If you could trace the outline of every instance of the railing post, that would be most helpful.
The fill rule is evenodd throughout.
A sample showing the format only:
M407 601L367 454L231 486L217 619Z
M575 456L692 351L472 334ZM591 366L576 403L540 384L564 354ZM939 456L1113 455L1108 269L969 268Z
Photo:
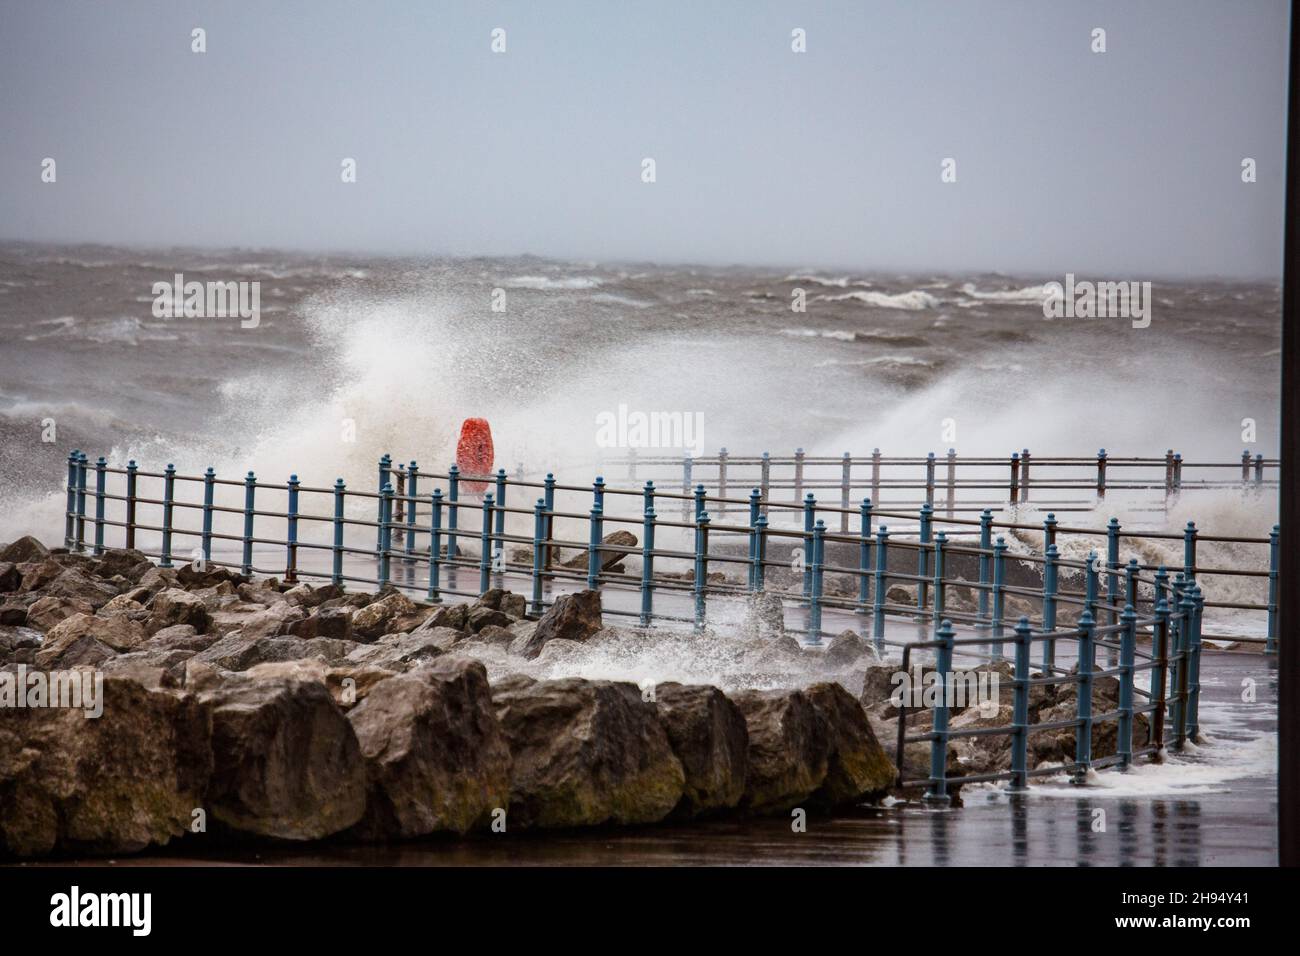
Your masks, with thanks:
M1058 602L1057 598L1059 581L1059 552L1056 544L1051 544L1046 549L1043 579L1042 615L1043 619L1043 633L1050 636L1056 629ZM1046 672L1055 666L1055 639L1049 636L1043 642L1043 667Z
M174 500L175 466L171 463L167 463L164 474L164 491L162 543L162 552L159 564L163 567L172 567L171 554ZM81 482L84 488L84 467Z
M1140 569L1136 558L1131 558L1125 568L1125 603L1131 605L1136 609L1139 603L1138 596L1138 584Z
M682 489L683 501L682 505L683 521L691 521L691 503L692 483L693 459L687 454L683 459L683 470Z
M1155 623L1153 627L1152 642L1152 651L1156 665L1152 672L1151 697L1154 706L1151 714L1152 724L1152 736L1158 755L1165 747L1164 732L1166 712L1168 705L1167 691L1168 677L1169 607L1165 599L1157 588L1154 610Z
M947 517L951 518L955 515L956 482L956 453L954 448L949 448L947 454L947 474L946 479Z
M442 554L442 531L443 497L441 489L435 489L431 497L431 535L430 539L428 591L426 597L429 603L441 603L440 585Z
M1249 450L1243 450L1241 460L1241 478L1243 489L1248 485L1250 478L1250 470L1251 456Z
M755 566L755 590L762 593L765 589L765 573L767 532L768 520L766 515L760 515L757 521L757 545L758 551Z
M872 463L871 470L871 498L873 502L880 503L881 461L881 454L879 448L873 448L871 459Z
M1090 550L1086 558L1085 579L1085 589L1084 610L1091 614L1095 623L1097 614L1096 605L1098 590L1098 575L1097 566L1099 558L1095 551Z
M1106 586L1106 598L1109 609L1108 620L1111 625L1119 623L1120 613L1118 602L1119 578L1118 573L1120 568L1119 553L1120 524L1116 518L1111 517L1107 525L1107 560L1106 565L1108 570Z
M538 498L535 504L534 513L532 577L532 597L530 610L533 615L540 616L543 612L543 585L542 574L543 566L542 547L543 535L545 530L546 510L544 498Z
M796 448L794 455L794 460L793 499L797 502L801 500L803 493L804 471L804 462L805 454L803 448Z
M1269 562L1267 604L1267 633L1265 650L1267 654L1277 654L1277 641L1279 541L1280 526L1275 523L1269 534Z
M992 639L991 652L994 660L1002 660L1003 652L1002 645L1005 595L1004 591L1005 555L1007 547L1004 537L998 535L993 547L993 580L991 634Z
M1053 511L1049 512L1046 516L1043 522L1043 546L1044 552L1056 543L1056 538L1058 521Z
M382 509L380 523L381 530L378 561L378 585L381 590L390 582L390 556L393 515L393 504L394 490L390 481L384 485L381 494Z
M418 495L418 480L419 468L416 460L411 460L407 467L408 481L406 491L407 498L405 515L406 527L405 553L408 560L413 557L415 545L415 532Z
M1202 591L1194 582L1189 589L1193 606L1188 651L1190 655L1188 673L1189 698L1187 709L1187 735L1193 742L1197 742L1199 729L1200 661L1202 648L1201 631L1204 601Z
M727 508L726 503L727 491L727 450L724 446L719 452L718 459L718 511L719 515L725 515Z
M1012 777L1009 789L1014 792L1027 790L1027 768L1029 673L1032 634L1028 619L1022 616L1015 628L1015 646L1013 720L1014 734L1012 740L1011 771Z
M556 483L553 473L548 472L545 478L543 498L545 505L546 517L545 530L545 558L544 567L548 572L553 566L553 561L556 549L549 543L554 540L554 515L555 487Z
M656 515L652 501L646 501L643 520L641 596L640 623L642 627L650 627L653 620L653 567L655 544L654 546ZM647 489L652 488L652 483L647 482Z
M393 529L389 544L401 544L404 539L406 480L406 464L398 464L396 474L396 482L394 500Z
M918 565L917 570L917 620L924 620L929 597L928 590L929 561L926 546L931 544L932 536L932 523L933 507L928 501L922 505L919 514L919 536L917 556Z
M945 610L945 585L944 581L945 567L944 549L947 542L946 533L941 530L936 536L934 542L934 559L933 576L934 588L932 618L935 623L941 620Z
M299 504L299 481L296 474L291 474L288 483L288 498L285 583L296 583L298 514Z
M588 590L598 590L601 565L600 545L602 541L602 519L603 505L595 502L590 512L589 523L588 566L587 583Z
M804 536L800 545L804 552L803 561L802 594L805 600L810 599L812 587L811 556L809 552L811 545L813 529L816 521L816 503L814 495L810 491L804 499L803 508L803 528Z
M125 549L135 549L137 499L137 477L138 467L135 459L130 459L126 467L126 486Z
M507 473L504 468L500 468L497 473L496 480L495 515L495 533L500 540L504 535L505 530L507 486L508 480ZM501 549L504 550L504 544Z
M1168 449L1165 456L1165 500L1167 509L1169 501L1173 494L1174 484L1174 453L1172 449Z
M1255 456L1255 484L1257 488L1261 488L1264 481L1264 457L1262 453Z
M859 586L857 615L865 616L870 598L870 583L872 564L872 538L871 533L872 499L864 498L860 506L859 557Z
M926 462L925 495L924 504L929 505L933 508L935 483L935 456L933 452L928 452Z
M94 537L93 555L97 557L102 556L104 549L104 526L106 459L102 456L98 456L95 466L96 476L94 497L95 498Z
M67 461L67 475L65 525L65 533L64 546L71 551L74 547L75 539L76 494L77 470L79 450L73 450L69 454Z
M452 464L448 470L447 521L447 542L446 553L449 566L454 570L454 560L458 556L457 535L459 506L458 506L460 471L458 465ZM454 578L451 586L455 588Z
M482 509L481 550L479 584L479 595L486 593L490 588L490 575L492 559L492 541L494 497L492 492L485 492Z
M1183 459L1181 453L1175 453L1174 458L1174 488L1176 496L1180 494L1182 489L1182 475Z
M1029 450L1025 448L1021 451L1020 492L1020 501L1025 502L1029 501L1030 483L1030 469L1031 459Z
M77 474L76 509L77 513L75 535L75 551L80 552L84 551L86 513L87 455L83 452L78 455Z
M848 512L850 504L851 486L851 475L852 461L850 453L846 451L842 454L841 497L840 533L847 534L849 530L849 516Z
M948 806L951 802L946 785L946 771L949 717L949 698L954 684L952 670L953 643L955 635L951 622L944 620L935 635L939 645L937 649L936 675L942 689L932 713L933 718L930 758L930 785L923 798L926 803L937 806Z
M1183 750L1188 733L1191 650L1194 608L1190 587L1185 587L1178 603L1180 618L1177 631L1176 646L1177 661L1175 683L1174 714L1176 749Z
M1019 454L1013 452L1010 458L1009 504L1014 505L1018 504L1019 498L1019 477L1020 459Z
M244 514L241 565L241 575L247 577L252 574L252 556L254 521L254 506L256 483L255 474L250 469L245 476L245 491Z
M888 541L889 535L887 526L881 524L877 532L876 541L876 561L874 575L873 616L873 640L878 651L883 647L885 627L885 616L884 605L887 593Z
M392 455L384 454L379 460L377 489L379 493L377 504L377 527L376 550L381 552L383 544L383 489L388 485L391 472Z
M818 520L814 527L812 545L812 592L810 598L809 621L809 644L813 646L821 645L821 630L823 582L824 544L825 526L823 520Z
M1120 758L1120 770L1127 771L1132 764L1134 713L1134 679L1136 640L1136 613L1132 604L1127 604L1121 616L1123 627L1121 634L1119 688L1119 713L1116 748Z
M751 491L750 498L749 521L749 563L747 589L751 593L758 590L758 563L759 543L758 520L761 514L760 491L756 488Z
M990 552L992 545L992 513L990 509L985 509L981 512L980 523L978 567L980 588L977 597L977 615L982 627L989 619L989 598L988 587L991 582L991 557Z
M1092 761L1091 737L1092 733L1092 696L1095 661L1093 638L1094 621L1090 612L1085 608L1078 622L1078 640L1079 650L1077 696L1076 701L1076 764L1073 783L1084 784Z
M346 488L345 481L341 477L336 479L333 490L334 501L332 563L332 569L331 582L336 586L343 586L343 556L345 527L344 522L344 515Z
M1104 500L1106 491L1106 476L1107 454L1105 448L1100 448L1097 454L1097 468L1096 491L1099 500Z
M762 514L766 516L769 512L768 507L768 503L770 499L770 473L771 465L770 454L765 451L762 455L760 469L760 492L762 504Z
M704 630L706 619L706 602L705 594L707 582L707 572L706 567L707 531L710 518L707 513L700 513L696 519L693 595L694 599L694 627L697 632Z
M211 551L214 499L215 481L215 472L211 466L206 469L204 476L204 492L202 522L201 553L205 568L211 560Z
M1196 572L1196 559L1197 529L1195 523L1189 520L1186 525L1184 532L1184 574L1189 580L1195 578Z

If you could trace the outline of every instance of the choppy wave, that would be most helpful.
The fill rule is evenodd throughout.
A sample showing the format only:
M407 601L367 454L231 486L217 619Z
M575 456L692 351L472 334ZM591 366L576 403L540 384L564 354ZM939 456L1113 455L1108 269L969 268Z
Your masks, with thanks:
M859 301L866 305L877 307L915 311L937 308L940 302L935 296L922 290L912 290L905 292L893 294L876 291L857 291L836 295L823 295L818 297L819 301L833 302L851 300Z
M1016 289L980 291L973 283L965 283L961 288L962 293L970 299L988 303L1041 305L1048 297L1049 291L1045 285L1029 286ZM1055 298L1063 298L1063 290L1054 287L1050 291Z
M582 290L596 288L602 284L599 278L587 276L553 277L530 275L512 277L506 281L506 287L545 291L568 290Z

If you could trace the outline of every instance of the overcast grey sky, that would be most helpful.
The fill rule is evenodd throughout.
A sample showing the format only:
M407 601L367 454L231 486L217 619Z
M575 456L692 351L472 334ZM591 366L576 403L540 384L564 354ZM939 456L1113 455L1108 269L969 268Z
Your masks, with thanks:
M583 2L188 0L0 1L0 238L161 245L262 246L430 254L536 254L566 257L956 271L1276 276L1281 268L1288 5L1282 0L796 2ZM1258 160L1258 182L1241 183L1242 157ZM339 181L343 157L358 161L357 183ZM957 183L940 183L940 162L957 159ZM40 182L44 157L57 159L57 184ZM207 53L190 52L193 27L206 29ZM791 52L791 29L807 30L807 53ZM642 158L656 159L657 183L641 183ZM1107 53L1090 51L1094 27L1106 29ZM495 27L506 29L507 53L489 50Z

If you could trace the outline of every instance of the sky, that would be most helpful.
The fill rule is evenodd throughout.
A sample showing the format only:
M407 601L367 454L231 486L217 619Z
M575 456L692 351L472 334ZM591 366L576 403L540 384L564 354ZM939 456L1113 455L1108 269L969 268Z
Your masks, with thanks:
M1283 218L1288 4L1283 0L770 2L715 0L633 2L242 0L0 0L0 239L156 246L228 246L427 255L536 255L582 259L1064 275L1280 277ZM1242 183L1241 163L1255 159L1257 182ZM941 182L943 160L955 159L956 182ZM206 53L191 51L194 28L206 32ZM56 182L41 181L45 158L56 160ZM806 31L806 53L791 50L794 29ZM342 162L356 161L356 182L342 182ZM1105 29L1105 53L1092 52L1095 28ZM490 48L496 28L505 30L505 53ZM655 161L655 182L642 181L645 158Z

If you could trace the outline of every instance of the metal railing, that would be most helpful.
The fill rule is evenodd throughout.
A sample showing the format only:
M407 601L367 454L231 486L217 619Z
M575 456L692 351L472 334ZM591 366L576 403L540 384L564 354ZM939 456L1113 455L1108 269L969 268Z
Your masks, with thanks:
M632 450L624 457L601 460L606 474L620 469L627 483L649 478L687 490L701 482L725 499L729 488L756 486L765 500L801 501L806 493L839 492L839 506L847 511L859 496L868 497L880 507L915 508L927 502L946 514L976 513L987 507L1028 503L1059 512L1090 510L1111 491L1146 500L1151 511L1165 512L1185 492L1227 488L1260 490L1277 487L1279 461L1245 451L1237 462L1187 461L1170 448L1163 457L1114 457L1102 449L1091 457L1033 456L1027 448L1003 458L958 455L952 448L943 456L889 457L874 449L869 455L811 456L798 449L789 457L730 455L725 447L712 457L643 456ZM846 518L839 530L849 530Z
M988 508L977 519L937 516L928 502L916 514L875 508L869 499L852 509L820 506L810 493L798 504L765 499L757 487L745 499L710 496L702 484L687 493L661 491L649 480L639 489L560 484L550 473L540 482L496 475L431 474L381 458L376 491L349 490L341 477L330 487L303 486L295 474L284 483L218 478L211 467L198 476L141 470L133 460L121 469L74 451L67 460L65 545L75 551L91 550L102 555L110 532L126 548L137 548L170 568L189 543L193 562L237 568L241 574L282 574L288 583L310 578L415 591L434 604L449 596L475 598L494 587L515 586L527 593L529 614L539 616L565 589L600 589L605 613L633 618L643 628L668 620L706 629L713 601L779 598L783 627L817 647L831 625L858 632L876 648L901 647L905 671L914 650L934 650L940 674L951 680L954 651L1003 662L1006 642L1014 643L1015 722L1007 727L949 731L946 706L935 710L932 731L905 738L906 710L900 714L899 768L906 742L930 740L933 748L929 791L936 800L946 797L946 743L957 737L998 734L1012 736L1013 768L1003 773L959 779L1005 779L1024 787L1027 734L1074 726L1078 743L1074 772L1097 766L1088 749L1094 724L1115 719L1123 746L1109 762L1127 763L1162 747L1167 708L1176 746L1196 737L1203 610L1210 607L1265 613L1265 638L1234 637L1276 651L1278 527L1264 537L1205 535L1190 521L1182 532L1124 532L1115 518L1103 529L1063 526L1050 513L1041 526L995 519ZM1023 717L1032 685L1079 683L1077 716L1051 725L1028 725ZM1119 560L1125 537L1182 541L1182 568ZM1200 582L1218 575L1256 577L1268 589L1266 602L1208 601ZM1268 550L1255 569L1198 565L1198 542L1255 545ZM1099 676L1118 676L1121 704L1115 712L1093 716L1086 688ZM1065 533L1106 542L1082 561L1062 558L1056 541ZM1136 753L1132 748L1133 721L1149 714L1152 743ZM1042 547L1012 551L1004 535L1042 532ZM748 513L746 523L713 522L707 509L725 506ZM1069 672L1056 661L1060 641L1077 647L1077 671ZM855 516L858 533L829 532L826 519ZM1030 612L1009 628L1009 608L1015 601ZM1041 648L1038 677L1029 676L1030 648ZM879 519L915 521L905 534L882 523ZM680 521L659 516L662 507L687 510ZM1133 684L1142 670L1154 675L1147 691ZM1107 650L1107 668L1095 670L1096 649ZM640 559L639 574L622 569L627 558ZM1150 653L1135 650L1139 637L1150 641ZM471 482L483 486L482 496L466 491ZM785 622L791 608L803 627ZM632 527L641 535L609 535ZM1059 624L1074 611L1074 627ZM768 521L783 512L790 523ZM325 499L325 508L302 507Z

